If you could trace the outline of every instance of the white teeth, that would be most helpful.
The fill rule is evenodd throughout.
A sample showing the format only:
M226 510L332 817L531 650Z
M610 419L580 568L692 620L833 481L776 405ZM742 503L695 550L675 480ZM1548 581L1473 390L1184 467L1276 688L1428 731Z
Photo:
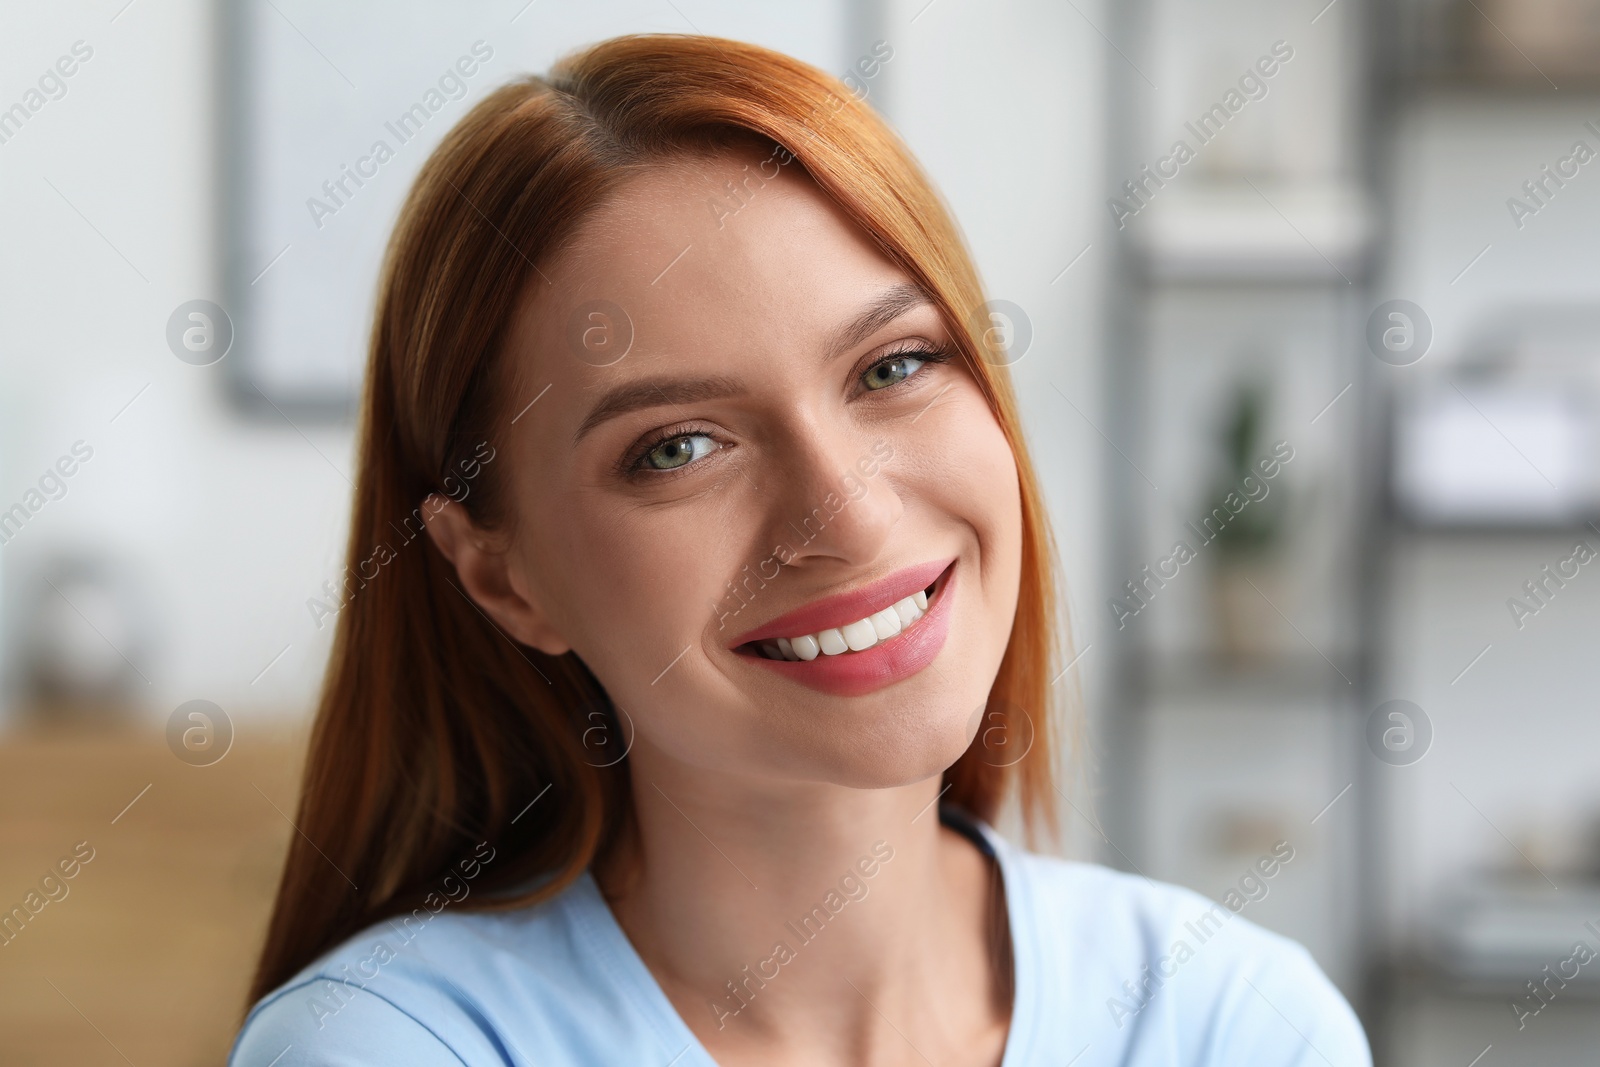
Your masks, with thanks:
M759 643L760 651L770 658L791 661L810 661L821 655L834 656L850 651L863 651L900 633L921 618L926 612L928 601L924 591L919 591L868 617L838 628L831 628L812 634L766 640Z
M841 628L842 635L851 651L863 651L875 645L879 640L870 618L851 623Z
M926 598L919 592L903 599L873 615L835 630L826 631L816 636L822 653L828 655L837 655L847 651L862 651L895 636L913 624L925 614ZM838 636L836 640L829 640L830 633ZM922 598L922 605L917 604L918 598Z
M837 655L847 651L848 647L845 639L840 630L835 628L822 631L816 635L821 652L827 655Z
M878 640L885 640L898 634L902 629L902 624L898 615L892 606L869 617Z

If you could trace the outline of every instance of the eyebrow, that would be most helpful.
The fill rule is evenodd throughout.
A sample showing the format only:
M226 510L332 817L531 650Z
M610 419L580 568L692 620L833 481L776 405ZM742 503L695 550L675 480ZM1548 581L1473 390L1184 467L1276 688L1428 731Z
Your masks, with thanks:
M607 392L584 418L573 438L574 446L592 430L604 422L632 411L658 406L686 404L738 395L745 391L743 384L736 378L721 375L696 378L676 378L666 377L646 378L617 387Z
M665 377L646 378L620 385L603 394L582 421L573 437L574 446L601 423L633 411L664 405L681 405L744 394L746 387L737 379L723 374L693 378ZM824 362L828 362L855 346L909 310L932 302L926 291L914 283L899 283L884 290L853 320L834 331L824 347Z
M894 285L884 290L858 317L835 332L826 347L825 361L829 361L858 344L909 310L932 302L930 297L920 286L909 282Z

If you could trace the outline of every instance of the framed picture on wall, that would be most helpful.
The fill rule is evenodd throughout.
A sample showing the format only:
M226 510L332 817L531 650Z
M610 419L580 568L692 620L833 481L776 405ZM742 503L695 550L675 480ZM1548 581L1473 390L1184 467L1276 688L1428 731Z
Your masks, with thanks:
M697 4L692 26L668 3L627 0L598 7L530 3L526 0L468 0L450 5L362 0L330 5L304 0L241 0L219 6L223 99L220 104L222 260L226 312L233 324L233 343L226 362L229 384L242 408L296 420L346 420L355 409L365 362L373 302L385 244L411 182L434 147L480 98L515 77L546 71L561 55L588 43L626 32L703 32L762 43L838 71L856 21L842 0L810 7L746 5L725 0Z
M223 126L226 309L235 327L229 378L242 405L275 407L298 418L345 419L358 397L382 251L407 189L429 152L473 103L518 68L505 37L491 41L498 8L484 3L430 7L360 3L320 6L293 0L248 0L222 8L225 64L232 77ZM388 45L373 49L373 36L381 32Z

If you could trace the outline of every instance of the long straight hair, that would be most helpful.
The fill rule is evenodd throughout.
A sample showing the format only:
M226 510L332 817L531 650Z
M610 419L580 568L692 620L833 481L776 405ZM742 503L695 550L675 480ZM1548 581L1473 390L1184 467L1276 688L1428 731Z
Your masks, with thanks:
M250 998L252 1003L367 924L412 910L487 842L493 850L465 907L516 907L553 896L610 852L634 818L626 760L599 767L585 735L613 714L604 689L573 652L553 657L512 642L465 596L449 563L421 532L423 501L436 492L460 501L480 526L506 521L505 460L492 447L513 415L501 350L506 325L526 286L581 221L629 176L683 154L756 139L786 153L936 304L1015 453L1022 503L1021 581L1014 624L981 727L966 753L945 772L949 800L991 822L1013 789L1029 832L1056 829L1050 683L1057 656L1055 550L1003 360L984 338L979 279L951 217L906 148L883 122L833 77L779 53L735 41L688 35L639 35L611 39L565 58L549 75L506 84L473 108L426 161L401 211L382 269L365 383L348 563L330 663L310 741L296 823Z

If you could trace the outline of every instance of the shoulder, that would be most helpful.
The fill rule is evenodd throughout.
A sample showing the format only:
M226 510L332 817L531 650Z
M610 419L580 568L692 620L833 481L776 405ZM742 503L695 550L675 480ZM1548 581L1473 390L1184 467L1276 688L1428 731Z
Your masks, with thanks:
M465 1062L449 1044L404 1010L375 993L355 988L346 992L340 1005L338 1025L332 1026L312 1008L321 1000L314 981L290 984L257 1004L238 1036L229 1059L230 1067L327 1067L334 1065L391 1064L401 1067L461 1067Z
M1068 1010L1086 1040L1119 1050L1123 1063L1212 1064L1370 1066L1371 1060L1365 1034L1346 1000L1300 943L1264 929L1241 914L1248 902L1232 899L1220 904L1188 889L1092 864L1065 861L1012 849L1013 867L1025 884L1024 900L1039 948L1036 964L1045 1011Z
M456 1067L527 1059L526 1049L546 1064L625 1061L638 1054L641 1063L657 1055L662 1038L625 1009L628 982L620 977L614 950L596 921L586 879L544 904L506 911L451 910L432 915L425 909L373 925L331 950L253 1007L235 1040L229 1067L357 1067L361 1065Z

